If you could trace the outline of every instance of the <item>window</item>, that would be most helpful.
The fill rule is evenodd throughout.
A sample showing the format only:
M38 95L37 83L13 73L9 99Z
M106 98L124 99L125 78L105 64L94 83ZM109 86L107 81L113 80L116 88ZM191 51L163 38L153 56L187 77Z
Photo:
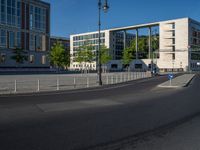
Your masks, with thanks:
M30 19L30 29L35 29L45 31L46 29L46 9L44 8L42 8L31 5L30 8L30 17L29 15Z
M16 37L16 45L19 49L21 46L21 32L17 32Z
M1 14L0 18L1 18L0 22L4 24L6 23L6 7L5 3L6 5L5 0L1 0L1 13L0 14Z
M9 48L14 48L15 46L15 33L11 31L10 33L9 31Z
M6 30L2 30L4 29L0 30L0 46L2 47L6 47Z
M172 24L172 29L175 29L175 23Z
M172 59L175 60L175 53L172 54Z
M172 44L175 44L175 39L173 37L172 41Z
M44 54L42 57L42 64L46 64L46 56Z
M32 34L30 34L30 44L29 48L31 51L35 51L35 36Z
M175 46L173 46L172 49L173 52L175 52Z
M20 27L21 25L21 8L20 10L21 6L21 2L18 1L17 4L17 26Z
M17 9L16 4L16 0L7 0L7 24L10 25L14 25L15 27L16 23L17 10L16 7Z
M36 51L42 51L42 37L39 35L37 35L36 38Z
M29 61L32 65L34 62L34 55L30 55L29 60Z
M175 35L175 31L172 31L172 35L174 38Z

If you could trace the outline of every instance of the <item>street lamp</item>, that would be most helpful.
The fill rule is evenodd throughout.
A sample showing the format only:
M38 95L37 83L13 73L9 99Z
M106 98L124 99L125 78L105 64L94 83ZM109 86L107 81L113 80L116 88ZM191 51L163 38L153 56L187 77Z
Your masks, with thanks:
M102 69L101 65L102 67L101 60L101 9L102 11L102 8L105 13L107 12L109 8L107 0L105 0L103 7L102 4L101 0L98 0L99 17L99 23L98 21L99 31L99 37L98 42L99 40L98 45L98 54L97 52L98 56L97 54L98 59L97 57L98 61L98 72L97 70L98 76L98 82L101 87L102 83Z

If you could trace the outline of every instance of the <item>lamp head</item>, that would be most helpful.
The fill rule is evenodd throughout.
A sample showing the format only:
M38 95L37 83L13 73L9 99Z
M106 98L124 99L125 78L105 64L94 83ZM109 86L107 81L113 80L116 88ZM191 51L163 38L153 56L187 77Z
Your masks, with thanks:
M105 0L105 2L103 6L103 9L105 13L107 12L109 8L107 0Z

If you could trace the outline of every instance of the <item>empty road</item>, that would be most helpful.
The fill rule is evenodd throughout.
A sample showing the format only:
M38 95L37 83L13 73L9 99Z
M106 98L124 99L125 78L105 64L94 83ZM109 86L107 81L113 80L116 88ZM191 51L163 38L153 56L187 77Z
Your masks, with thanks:
M172 125L178 124L187 118L187 119L200 112L200 103L199 99L200 95L200 76L197 74L188 87L176 89L169 89L157 88L157 85L167 80L167 76L163 76L147 79L143 79L122 84L106 86L101 88L93 88L81 90L75 90L63 92L57 92L25 95L0 96L0 150L61 150L104 149L120 149L124 144L120 142L139 136L155 129L160 129Z

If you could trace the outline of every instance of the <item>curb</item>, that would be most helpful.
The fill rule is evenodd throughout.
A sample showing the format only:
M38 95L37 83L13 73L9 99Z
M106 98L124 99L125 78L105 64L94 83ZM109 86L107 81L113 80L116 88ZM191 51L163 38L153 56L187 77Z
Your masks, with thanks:
M164 88L177 88L188 87L188 86L194 78L196 75L195 74L191 77L193 78L191 78L182 86L172 86L168 85L170 86L165 85L161 85L164 84L165 82L157 86L157 87ZM168 82L167 80L166 82Z
M188 81L186 85L182 87L188 87L189 85L196 75L194 74L192 78Z

